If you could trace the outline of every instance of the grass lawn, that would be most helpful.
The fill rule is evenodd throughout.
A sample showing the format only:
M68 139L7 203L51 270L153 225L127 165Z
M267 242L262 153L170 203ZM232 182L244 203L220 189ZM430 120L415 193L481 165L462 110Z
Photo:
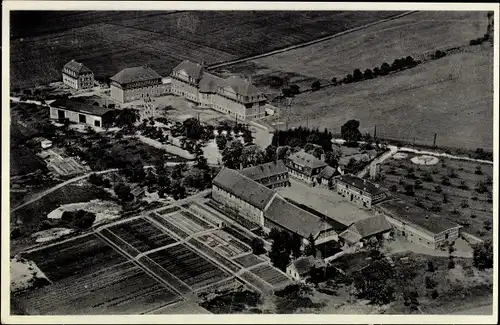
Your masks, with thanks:
M485 226L485 221L492 223L493 211L493 206L487 193L478 193L475 189L478 181L484 181L493 175L492 165L480 165L482 170L481 176L474 173L478 164L470 162L439 158L440 162L433 166L419 166L414 164L409 160L415 155L409 153L408 158L399 160L393 159L386 160L381 168L381 173L385 177L380 181L383 187L390 189L394 184L398 190L392 194L414 203L416 196L426 208L430 209L434 206L438 206L442 210L437 213L464 226L463 230L485 239L492 237L492 229ZM415 190L415 197L405 195L404 185L400 184L400 178L403 178L403 184L409 184L414 185L417 178L422 182L422 189ZM447 176L451 185L442 185L443 176ZM413 169L415 177L409 176L408 169ZM435 192L437 184L441 187L442 193ZM446 193L448 202L444 202L443 193ZM491 185L487 185L488 193L492 191ZM465 185L462 189L457 187ZM456 173L455 177L449 177Z
M60 72L64 64L73 58L82 62L88 66L98 78L108 78L126 67L150 64L160 75L167 75L176 64L185 59L211 64L262 53L339 32L398 14L390 11L373 12L365 11L268 11L264 12L246 11L214 11L170 12L120 12L77 12L57 13L51 12L29 13L28 19L37 24L29 29L24 26L22 14L14 15L12 22L11 61L11 86L30 87L37 83L44 84L61 78Z

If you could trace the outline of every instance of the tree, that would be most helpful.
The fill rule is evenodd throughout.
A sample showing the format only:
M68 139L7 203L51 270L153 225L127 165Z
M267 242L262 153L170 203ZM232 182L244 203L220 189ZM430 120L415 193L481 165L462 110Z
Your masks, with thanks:
M412 185L408 184L404 186L405 190L405 194L409 196L413 196L415 195L414 188Z
M301 253L302 239L300 236L295 233L294 232L290 238L290 246L291 252L294 258L296 258L300 257Z
M380 76L382 72L379 67L375 67L373 70L373 77L375 77Z
M102 186L103 184L103 179L102 175L94 173L92 173L89 177L89 179L88 179L90 183L95 185L98 186Z
M253 254L258 255L264 254L266 251L264 247L264 242L261 238L257 237L255 237L252 241L252 245L251 245L253 253Z
M298 85L292 84L294 85L290 85L289 88L292 94L295 95L299 94L300 92L300 87Z
M393 192L397 192L397 187L394 183L392 186L391 184L390 191Z
M311 86L311 89L314 91L316 91L320 89L321 88L321 84L319 80L317 80L313 82Z
M392 64L391 66L391 70L393 71L397 71L401 69L402 69L403 65L403 62L399 59L395 59Z
M258 165L264 162L265 156L261 149L259 147L255 146L250 146L248 147L244 147L242 150L240 160L243 168Z
M371 69L367 69L365 70L363 75L365 79L370 79L374 78L374 75Z
M432 273L435 272L435 267L432 261L428 261L427 265L428 263L427 271Z
M388 262L384 259L374 260L368 267L363 269L359 272L355 273L353 281L356 289L358 298L370 300L371 303L381 305L389 303L395 299L394 295L395 291L394 286L391 280L394 276L394 271Z
M416 191L417 189L421 189L422 187L422 181L421 181L417 179L416 181L415 179L415 187Z
M493 268L493 248L491 240L488 240L480 244L474 246L473 251L473 265L480 270L489 269Z
M441 186L437 185L437 187L436 185L434 191L437 193L442 193L442 189Z
M253 139L253 138L252 134L250 130L247 129L243 131L243 139L245 143L245 144L249 144L252 143Z
M315 242L314 237L311 233L308 238L308 243L305 248L304 253L304 255L308 256L312 256L316 257L316 253L317 251Z
M477 175L481 175L483 174L482 167L479 165L477 165L475 170L475 174Z
M265 149L264 154L264 162L269 162L276 161L277 159L277 147L271 144Z
M345 83L351 83L355 80L354 79L352 74L348 74L345 78Z
M205 176L204 171L198 168L194 167L189 170L186 175L183 179L182 182L183 186L188 187L199 189L203 189L206 188L207 184L205 182Z
M349 142L355 142L359 141L361 137L361 133L359 130L359 125L360 125L359 121L352 119L351 119L341 126L341 138Z
M285 271L290 262L290 253L291 251L289 243L290 241L288 232L284 231L279 231L274 234L273 242L269 256L273 265L283 271Z
M225 166L229 168L235 169L239 169L240 167L241 162L241 158L243 151L243 146L240 141L235 140L231 142L230 142L223 151L222 154L222 161L224 165Z
M441 180L441 184L447 186L451 185L451 183L449 177L445 175L443 175Z
M362 79L363 77L363 73L359 70L361 69L355 69L353 72L353 77L354 81L358 81Z
M79 218L75 220L76 222L76 226L81 229L87 229L91 227L95 221L96 220L96 216L95 214L91 212L85 211L85 213Z
M435 289L434 289L431 295L432 299L437 299L439 295L438 291Z
M114 187L114 191L118 198L119 199L124 202L131 201L133 198L130 187L128 185L121 183L117 183Z
M477 193L482 194L488 192L488 189L484 181L478 181L475 189Z
M190 139L192 139L199 140L204 131L204 129L200 122L197 118L192 117L187 119L183 122L183 127L185 131L185 136Z
M448 263L448 269L454 269L455 267L455 262L453 258L451 256Z
M172 182L171 186L171 190L170 192L172 196L175 200L184 199L186 196L186 188L181 184L180 180L176 180Z
M115 119L115 124L120 127L133 127L135 123L140 119L138 110L126 108L120 111L117 115Z
M334 77L331 79L331 83L332 82L334 86L336 86L338 82L336 77Z
M443 203L448 203L449 199L448 201L448 197L447 193L443 193Z
M219 150L220 151L224 150L228 141L227 140L226 136L220 134L218 135L217 135L215 139L217 146L217 147Z
M389 74L391 70L391 66L387 63L385 62L381 65L380 69L381 73L381 75L387 75Z
M337 147L333 147L332 150L325 153L325 162L330 166L335 168L338 167L339 163L339 161L342 155L342 151L341 149Z

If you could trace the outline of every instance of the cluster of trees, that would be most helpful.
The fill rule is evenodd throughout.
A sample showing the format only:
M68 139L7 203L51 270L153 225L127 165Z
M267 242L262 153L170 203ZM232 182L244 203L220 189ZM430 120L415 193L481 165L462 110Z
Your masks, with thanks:
M113 111L115 112L115 116L114 121L115 126L120 127L131 130L133 130L135 123L140 120L140 114L138 110L129 108L125 108L125 109Z
M286 271L286 267L289 265L292 255L295 259L301 255L302 238L296 234L291 234L287 231L281 231L275 228L270 231L269 237L273 242L269 256L274 266L282 270L282 271Z
M308 143L309 143L321 146L324 152L332 151L332 143L331 141L333 137L332 133L326 129L322 132L317 129L312 129L301 127L285 130L280 130L275 132L272 141L272 145L276 147L281 146L298 147L302 148Z
M142 135L149 138L157 140L162 143L165 143L168 139L168 135L163 132L162 128L153 126L155 125L155 120L152 118L148 120L144 119L143 119L139 127L139 131L140 130Z
M62 213L61 220L67 224L74 228L83 229L87 229L91 227L96 220L96 216L94 213L83 210L78 210L76 211L65 211Z
M477 245L473 249L473 265L480 270L489 269L493 268L493 248L491 240L489 240Z
M356 292L357 297L361 299L368 299L371 303L381 305L389 303L395 300L395 284L393 280L397 274L386 259L376 259L369 266L354 274L353 282Z

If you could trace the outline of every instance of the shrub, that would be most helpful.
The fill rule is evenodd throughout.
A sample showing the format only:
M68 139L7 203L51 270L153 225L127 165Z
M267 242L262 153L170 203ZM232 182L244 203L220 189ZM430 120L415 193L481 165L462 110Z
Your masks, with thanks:
M435 267L432 261L428 261L427 266L427 271L432 273L435 272Z
M11 230L10 237L12 239L16 239L22 236L22 234L21 229L16 227Z
M492 242L489 240L475 246L473 250L473 265L477 268L481 270L493 268L493 249Z
M321 88L321 84L320 81L317 80L313 82L311 86L311 89L314 91L316 91L320 89Z
M448 177L448 175L447 177L446 175L442 177L441 184L447 186L451 185L451 183Z
M442 188L438 185L434 187L436 188L433 190L437 193L442 193Z
M460 189L464 190L468 190L469 188L465 181L463 180L459 183L461 184L457 187Z
M397 186L393 184L390 188L390 191L395 192L397 192Z
M405 185L405 194L409 196L413 196L415 195L414 188L413 186L408 184L409 185Z
M469 206L469 204L467 200L465 199L461 201L460 206L462 208L468 208Z
M476 187L475 189L477 193L482 194L488 192L488 189L486 185L483 181L479 181L478 183L477 181Z
M103 185L103 176L99 174L92 173L89 177L89 179L88 179L90 183L96 185L96 186L100 186Z
M448 263L448 269L454 269L455 267L455 262L453 258L450 258L449 262Z
M449 199L448 201L448 195L445 193L443 193L443 203L448 203Z
M421 181L417 179L415 182L415 189L421 189L422 187L422 181Z
M475 219L477 216L475 214L471 214L470 217L471 219Z
M431 295L432 298L434 299L438 298L439 295L437 290L435 289L434 289Z
M258 255L264 254L266 251L264 247L264 243L262 239L257 237L255 237L252 241L252 248L253 254Z
M482 175L483 173L482 168L479 164L477 167L476 165L475 174L478 175Z
M473 196L471 199L474 201L478 201L478 197L477 196Z
M484 229L488 231L491 230L492 224L493 223L489 220L485 220L484 223Z

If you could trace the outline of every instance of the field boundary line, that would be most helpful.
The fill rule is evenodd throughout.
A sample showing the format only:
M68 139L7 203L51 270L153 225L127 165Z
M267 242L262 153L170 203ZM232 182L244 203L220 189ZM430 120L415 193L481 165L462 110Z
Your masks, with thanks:
M176 241L176 242L154 249L144 252L142 252L135 257L135 259L139 259L140 258L161 250L172 247L183 243L179 242L181 241Z
M236 255L232 257L231 256L231 260L233 260L234 262L234 260L248 255L252 255L253 253L251 250L250 252L246 252Z
M174 279L184 286L189 289L189 292L193 292L193 291L192 287L188 285L183 281L173 274L165 269L165 268L148 256L142 256L143 259L148 259L151 263L155 265L164 272L169 275ZM144 268L148 270L155 275L170 287L174 288L173 287L173 286L169 284L166 280L162 278L153 271L148 268L145 264L138 260L134 260ZM185 294L180 293L178 290L174 289L177 292L182 296L185 296Z
M264 261L257 264L253 265L252 265L246 268L245 269L249 271L250 271L261 266L268 266L275 267L271 265L270 265L268 261Z
M350 29L337 33L309 41L293 45L280 49L274 50L269 52L251 56L238 59L230 61L219 63L211 65L206 68L207 70L211 70L232 65L254 60L278 54L323 42L332 39L371 27L376 25L382 23L398 19L417 12L419 11L406 11L406 12L384 19Z
M99 232L94 233L97 235L109 245L116 249L117 249L122 253L128 258L132 260L135 260L134 257L127 252L116 244L117 243L112 242L111 240L101 233ZM115 236L113 237L115 237L120 240L123 241L123 240L108 229L109 232ZM126 245L132 248L137 251L139 251L127 243L125 242Z
M50 243L43 245L43 244L39 246L35 245L28 248L20 252L21 254L30 253L43 249L51 247L57 245L61 244L87 236L91 236L95 237L94 233L92 231L88 231L88 232L69 238L67 238L63 240Z
M137 254L138 254L142 253L136 248L127 242L122 238L115 233L109 229L104 229L106 230L116 238L120 241L124 243L127 247L129 247L133 250L138 252ZM106 237L105 235L101 234L102 236ZM131 257L135 258L134 256Z
M181 242L185 239L183 238L174 232L150 217L149 218L149 215L145 217L151 221L151 222L156 224L158 226L162 228L159 228L168 234L170 234L172 237L177 238L178 241ZM163 216L155 212L151 212L158 215L158 217L163 218Z
M100 226L94 229L96 230L93 231L99 232L110 227L112 227L121 224L133 221L134 220L139 219L143 217L142 215L137 215L139 216L134 216L124 219L119 220L106 224Z

